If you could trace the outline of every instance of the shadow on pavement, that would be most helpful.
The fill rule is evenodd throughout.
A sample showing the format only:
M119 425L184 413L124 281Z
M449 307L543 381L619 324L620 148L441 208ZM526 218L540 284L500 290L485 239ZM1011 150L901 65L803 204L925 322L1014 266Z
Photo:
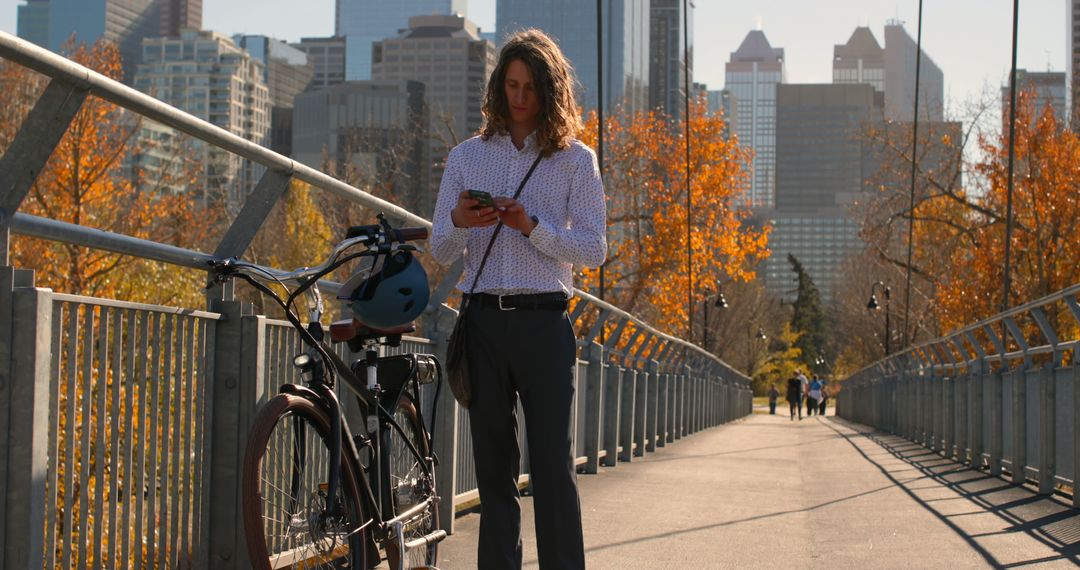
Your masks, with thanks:
M846 434L826 422L822 422L842 437L914 501L938 518L962 538L993 567L1008 568L1061 560L1080 565L1080 514L1057 497L1040 495L1030 486L1014 484L976 469L968 468L901 437L871 430L865 426L834 417L837 423L852 430L855 434ZM1005 564L998 560L990 550L980 543L980 539L1022 532L1059 553L1054 556ZM926 487L914 487L893 475L897 470L889 470L862 449L857 440L869 441L924 475L920 480L929 479L958 494L952 498L923 499L914 491L931 489ZM958 517L988 513L1000 517L1010 526L995 533L970 534L953 520ZM950 499L964 499L979 509L975 512L946 514L933 505Z

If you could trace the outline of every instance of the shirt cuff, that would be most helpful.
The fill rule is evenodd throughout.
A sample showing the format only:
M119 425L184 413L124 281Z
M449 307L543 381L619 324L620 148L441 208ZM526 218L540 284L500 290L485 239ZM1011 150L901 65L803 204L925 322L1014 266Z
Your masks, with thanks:
M550 252L556 239L555 229L549 224L543 220L538 218L538 222L535 228L530 233L528 237L531 243L544 253Z

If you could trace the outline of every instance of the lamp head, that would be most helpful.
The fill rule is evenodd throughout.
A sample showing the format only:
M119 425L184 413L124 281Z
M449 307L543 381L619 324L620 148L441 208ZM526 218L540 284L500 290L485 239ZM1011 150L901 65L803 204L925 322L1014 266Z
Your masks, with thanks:
M868 303L867 304L867 310L876 310L880 308L875 295L872 294Z
M723 294L719 293L715 301L714 306L718 308L727 308L728 304Z

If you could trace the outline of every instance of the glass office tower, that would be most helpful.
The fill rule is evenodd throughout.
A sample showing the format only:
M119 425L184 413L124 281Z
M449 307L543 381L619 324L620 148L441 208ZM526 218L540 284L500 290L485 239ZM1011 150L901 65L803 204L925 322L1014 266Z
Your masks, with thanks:
M413 16L426 15L450 15L455 13L466 14L467 0L336 0L336 11L335 35L346 39L346 80L367 80L372 78L372 44L387 38L396 37L400 31L408 27L408 19Z
M775 204L776 164L776 86L785 82L784 48L773 48L762 31L754 30L749 33L731 57L725 68L725 89L731 93L738 102L735 129L740 144L754 151L750 176L742 193L735 205L744 208L770 208Z
M575 69L581 88L578 99L587 110L596 108L599 82L597 55L597 22L596 3L579 0L553 0L542 2L531 0L497 0L497 36L501 43L510 33L527 28L539 28L555 38ZM629 111L645 111L649 108L650 4L649 0L605 0L603 4L604 60L604 101L606 110L622 103Z

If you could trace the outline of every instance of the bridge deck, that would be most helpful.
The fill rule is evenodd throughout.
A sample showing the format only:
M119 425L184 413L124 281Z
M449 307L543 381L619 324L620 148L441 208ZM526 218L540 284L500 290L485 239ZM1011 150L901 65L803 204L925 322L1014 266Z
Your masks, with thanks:
M1015 486L979 471L966 469L897 437L866 433L866 429L834 417L790 421L786 415L769 416L758 413L738 422L697 434L664 449L594 475L580 475L588 566L592 568L731 568L760 567L815 568L956 568L1029 565L1074 568L1080 553L1080 514L1069 509L1063 500L1036 495L1031 488ZM459 517L456 532L440 548L442 569L474 568L479 514ZM532 521L532 498L523 499L526 567L537 567Z

